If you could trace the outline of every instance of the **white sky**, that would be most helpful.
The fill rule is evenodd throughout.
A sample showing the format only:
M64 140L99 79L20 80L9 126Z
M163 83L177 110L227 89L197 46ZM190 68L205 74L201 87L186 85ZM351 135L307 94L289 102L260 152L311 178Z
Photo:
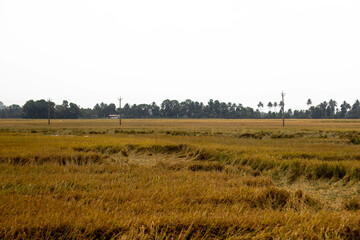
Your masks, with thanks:
M360 0L285 0L281 1L259 0L235 1L189 0L139 1L135 0L121 1L47 1L30 1L2 0L0 5L0 100L6 105L17 104L22 105L29 99L51 99L59 104L65 99L78 104L82 107L92 107L98 102L116 103L120 94L128 104L158 102L168 98L182 101L188 98L206 103L210 98L255 107L260 100L264 103L279 101L282 89L286 92L286 108L305 109L308 97L315 103L333 98L339 102L346 100L352 103L360 96Z

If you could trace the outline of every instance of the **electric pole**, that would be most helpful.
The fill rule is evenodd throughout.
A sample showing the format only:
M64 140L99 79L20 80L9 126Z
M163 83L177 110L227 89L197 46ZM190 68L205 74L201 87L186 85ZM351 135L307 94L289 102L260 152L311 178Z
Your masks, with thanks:
M50 103L51 99L49 97L48 102L48 125L50 125Z
M121 124L121 104L122 98L120 97L118 98L119 102L119 124L121 127L122 122Z
M286 95L283 91L281 94L282 98L282 102L281 106L282 112L283 124L283 128L285 125L285 120L284 105L285 107L284 96Z

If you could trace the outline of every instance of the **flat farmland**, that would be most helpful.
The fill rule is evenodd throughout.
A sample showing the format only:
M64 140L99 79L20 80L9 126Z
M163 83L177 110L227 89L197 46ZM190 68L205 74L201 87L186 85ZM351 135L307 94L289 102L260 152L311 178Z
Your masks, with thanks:
M47 120L0 120L0 239L46 238L107 239L360 239L360 120L286 120L286 126L282 128L282 120L168 119L124 119L120 127L118 120L104 119L100 120L52 120L51 125L47 125Z

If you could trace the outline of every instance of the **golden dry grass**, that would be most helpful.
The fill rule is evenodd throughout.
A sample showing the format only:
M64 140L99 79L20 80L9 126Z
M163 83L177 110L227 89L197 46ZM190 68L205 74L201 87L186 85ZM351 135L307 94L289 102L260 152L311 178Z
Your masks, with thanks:
M279 120L126 120L120 128L116 120L53 120L50 126L43 120L0 120L0 238L11 239L39 238L116 239L236 239L360 239L359 211L360 146L351 142L351 138L360 136L360 121L314 120L288 120L286 128L282 128Z

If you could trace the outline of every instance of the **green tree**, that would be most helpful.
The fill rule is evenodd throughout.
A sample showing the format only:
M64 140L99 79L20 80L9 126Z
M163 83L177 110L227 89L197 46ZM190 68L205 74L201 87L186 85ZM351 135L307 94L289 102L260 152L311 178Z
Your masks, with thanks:
M335 113L335 109L337 105L337 102L331 99L329 100L328 109L328 116L331 118L333 118Z
M278 104L279 103L275 102L273 104L275 113L277 110L276 111Z
M356 100L348 114L348 117L352 119L359 119L360 117L360 104L359 100Z
M260 112L263 106L264 107L263 103L260 101L257 105L257 106L259 110Z
M349 109L351 109L351 105L345 101L343 101L343 102L340 106L340 118L346 118L346 115Z
M312 100L310 99L308 99L306 105L307 103L308 108L310 108L312 104Z
M153 102L152 103L150 107L150 117L155 118L159 118L160 116L160 107L155 104L157 103Z
M81 115L81 111L78 105L74 103L70 103L70 106L68 111L69 111L68 117L71 119L76 119L80 118L82 114Z
M50 107L50 115L53 119L54 115L54 111L55 103L46 101L43 99L35 101L34 100L30 100L25 103L23 107L24 117L27 118L40 119L44 119L48 118L48 107Z
M24 116L24 114L22 108L18 105L14 104L10 106L5 106L1 109L0 110L0 118L23 118Z
M321 118L325 118L327 117L327 113L326 111L328 103L325 101L319 104L321 105L318 106L320 110L321 114Z

